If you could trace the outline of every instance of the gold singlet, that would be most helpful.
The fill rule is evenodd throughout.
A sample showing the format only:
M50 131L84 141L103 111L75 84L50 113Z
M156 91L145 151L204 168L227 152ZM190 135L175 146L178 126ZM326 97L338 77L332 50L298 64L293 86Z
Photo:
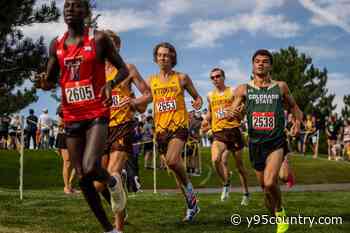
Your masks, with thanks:
M133 120L134 114L134 112L128 104L123 104L124 101L126 97L133 97L134 94L131 90L130 86L129 79L126 79L126 80L122 82L118 85L112 90L112 104L110 108L110 116L109 127L113 127L129 121ZM111 80L114 78L118 71L115 67L109 64L106 64L106 75L107 81Z
M226 87L223 93L216 90L214 90L208 93L208 98L210 102L211 114L211 123L212 131L215 132L222 131L220 130L226 129L235 128L240 126L240 122L237 120L228 121L225 117L225 108L227 108L231 106L233 102L233 89L229 87Z
M160 80L160 75L152 75L150 78L150 87L152 92L153 98L154 120L156 133L160 132L169 131L173 132L180 128L188 128L188 114L186 109L184 96L184 92L181 86L180 81L179 73L175 72L169 76L167 81L164 82Z

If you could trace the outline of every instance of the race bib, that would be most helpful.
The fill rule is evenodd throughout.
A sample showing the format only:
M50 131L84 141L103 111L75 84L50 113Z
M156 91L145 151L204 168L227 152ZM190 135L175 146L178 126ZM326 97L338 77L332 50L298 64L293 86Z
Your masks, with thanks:
M270 131L274 129L275 127L275 113L273 112L253 112L252 116L253 128L256 130Z
M223 108L219 108L221 109L217 109L215 112L216 118L219 120L223 119L224 117L225 119L225 112Z
M162 113L176 111L176 100L173 98L169 98L167 99L163 99L159 100L156 106L157 108L158 112Z
M93 86L90 81L91 80L85 80L81 81L75 82L70 82L66 84L65 88L66 102L70 104L74 104L81 103L89 101L96 99L95 98L93 87Z
M120 108L120 107L122 103L122 98L119 94L118 96L118 92L114 91L112 91L112 106L110 106L114 109Z

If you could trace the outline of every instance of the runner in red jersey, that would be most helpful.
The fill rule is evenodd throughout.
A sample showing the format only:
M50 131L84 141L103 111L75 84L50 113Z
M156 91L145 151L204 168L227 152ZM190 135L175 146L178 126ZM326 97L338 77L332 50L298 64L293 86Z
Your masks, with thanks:
M106 232L117 232L109 221L101 204L100 198L93 184L94 180L101 182L108 186L114 200L118 200L120 193L118 189L121 185L121 178L110 176L106 170L102 169L99 163L107 139L109 110L111 102L111 89L125 79L129 74L128 69L109 38L105 33L85 27L83 20L91 16L89 2L85 0L64 0L64 20L68 27L68 31L61 37L55 39L51 42L49 59L46 72L37 76L36 86L45 90L53 89L56 83L60 84L62 91L62 104L63 116L67 137L66 141L68 150L79 179L79 184L87 202ZM106 82L105 71L105 64L106 60L119 70L115 78L110 81Z

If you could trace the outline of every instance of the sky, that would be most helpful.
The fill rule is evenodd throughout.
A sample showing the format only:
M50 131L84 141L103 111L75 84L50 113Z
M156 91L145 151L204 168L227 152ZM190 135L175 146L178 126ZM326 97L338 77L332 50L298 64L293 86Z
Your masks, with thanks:
M340 112L343 105L343 96L350 93L350 24L350 0L214 0L96 0L96 7L93 11L94 15L100 14L98 21L99 29L110 29L116 31L122 40L121 55L126 62L135 64L144 78L158 71L157 66L153 63L152 56L153 47L160 42L166 41L171 43L176 47L178 55L178 64L174 69L188 74L203 97L213 88L209 78L209 72L213 67L222 67L226 73L226 83L231 86L235 86L248 82L251 71L251 56L257 49L266 48L272 51L276 51L289 46L295 46L299 51L312 57L314 66L321 69L328 68L328 85L329 93L336 94L335 103L337 107L336 111ZM25 35L36 39L43 35L47 44L53 38L65 32L66 27L61 16L58 23L36 24L22 28ZM48 108L51 116L55 115L57 102L51 98L47 92L38 91L39 100L21 111L26 116L30 107L40 114L43 108ZM56 1L62 13L63 0ZM38 0L37 4L47 3L50 1ZM186 98L190 109L190 99Z

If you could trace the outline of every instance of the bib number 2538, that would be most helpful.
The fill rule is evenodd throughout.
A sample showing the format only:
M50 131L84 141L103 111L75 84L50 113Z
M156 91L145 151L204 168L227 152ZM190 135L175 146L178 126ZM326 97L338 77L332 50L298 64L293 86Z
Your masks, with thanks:
M275 116L274 112L254 112L252 118L253 128L256 130L272 131L275 127Z

